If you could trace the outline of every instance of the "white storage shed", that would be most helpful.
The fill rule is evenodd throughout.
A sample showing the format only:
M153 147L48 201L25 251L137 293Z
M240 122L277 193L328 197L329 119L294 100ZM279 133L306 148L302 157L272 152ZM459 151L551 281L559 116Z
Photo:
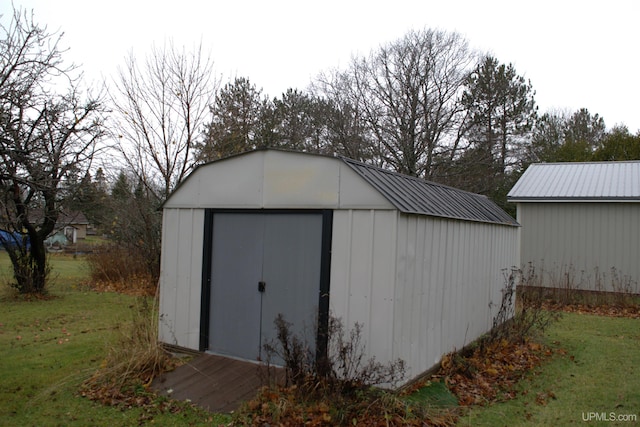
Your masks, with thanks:
M521 226L521 265L525 268L533 267L543 286L602 291L624 290L639 293L640 265L638 257L640 253L640 161L621 162L543 163L530 165L508 194L508 200L517 204L517 218Z
M401 358L407 365L407 380L417 376L439 362L442 355L467 344L490 329L501 300L505 269L515 267L519 260L517 234L518 224L488 198L359 163L350 159L275 150L259 150L199 166L164 203L160 289L160 336L163 343L251 360L264 359L262 344L275 337L273 321L279 312L321 352L326 350L325 330L329 314L340 319L348 327L360 322L367 355L383 363Z

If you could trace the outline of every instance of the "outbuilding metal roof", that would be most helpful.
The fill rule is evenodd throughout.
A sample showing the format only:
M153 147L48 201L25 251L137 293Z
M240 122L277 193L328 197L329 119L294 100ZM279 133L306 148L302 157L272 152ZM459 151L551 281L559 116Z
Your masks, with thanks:
M538 201L593 201L602 200L625 201L640 201L640 161L629 161L625 162L592 162L558 163L545 163L531 164L508 194L508 200L513 202Z
M342 160L394 205L400 211L404 213L426 215L472 221L504 224L518 226L517 222L486 196L468 192L454 188L386 170L362 163L343 157Z

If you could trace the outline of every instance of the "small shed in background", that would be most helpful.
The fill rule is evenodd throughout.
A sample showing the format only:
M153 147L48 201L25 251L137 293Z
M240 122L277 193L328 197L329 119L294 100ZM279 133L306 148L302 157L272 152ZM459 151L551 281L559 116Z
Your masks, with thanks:
M525 268L533 266L544 286L577 288L587 290L615 291L620 290L637 292L640 275L640 161L623 162L546 163L530 165L508 195L508 200L517 204L517 218L521 226L521 265Z
M387 171L348 159L274 150L259 150L199 166L164 203L160 291L160 336L163 343L251 360L265 359L262 344L275 338L273 320L279 312L321 352L327 347L323 332L329 315L339 318L348 328L360 322L367 356L384 363L400 358L406 362L409 380L438 363L442 355L467 344L490 329L501 300L504 283L503 270L518 266L518 223L486 197Z
M86 239L89 222L84 213L77 211L62 211L59 216L56 226L57 228L61 228L64 234L70 243L76 243L80 239Z

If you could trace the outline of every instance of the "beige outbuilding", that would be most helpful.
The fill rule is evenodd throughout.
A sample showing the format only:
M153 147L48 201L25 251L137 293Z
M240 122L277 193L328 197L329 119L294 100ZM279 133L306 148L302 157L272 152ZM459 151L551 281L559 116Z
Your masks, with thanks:
M521 226L521 264L524 269L533 269L538 280L543 286L602 291L614 291L639 292L640 268L640 161L622 162L544 163L530 165L508 195L508 200L517 204L517 218Z
M345 158L263 149L201 165L180 185L164 204L160 290L160 336L163 343L250 360L265 360L263 344L275 338L273 320L281 313L320 355L327 350L326 331L329 315L339 319L348 327L361 324L366 354L383 363L402 358L407 366L407 381L437 364L443 354L466 345L490 329L501 302L505 271L519 264L518 223L486 197L381 169Z

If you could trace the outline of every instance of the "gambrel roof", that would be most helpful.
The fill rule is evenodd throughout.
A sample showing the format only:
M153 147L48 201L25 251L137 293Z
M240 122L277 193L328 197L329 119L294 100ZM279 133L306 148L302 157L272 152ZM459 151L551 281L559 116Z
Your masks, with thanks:
M346 158L271 149L261 149L201 165L175 190L165 203L164 207L230 209L395 209L403 213L454 219L459 220L517 226L517 222L487 197L372 166Z
M623 162L599 162L545 163L531 164L508 194L508 200L513 202L556 201L623 201L640 202L640 161L627 161Z

